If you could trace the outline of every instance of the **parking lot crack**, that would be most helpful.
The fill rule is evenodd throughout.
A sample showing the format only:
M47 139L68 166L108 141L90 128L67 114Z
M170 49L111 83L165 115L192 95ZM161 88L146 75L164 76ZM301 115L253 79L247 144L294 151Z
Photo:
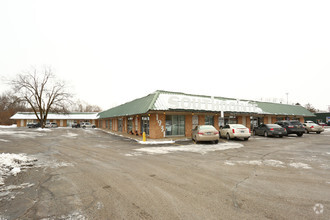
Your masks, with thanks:
M240 181L236 183L232 190L233 190L232 194L232 198L233 204L235 208L241 208L243 204L238 202L237 195L237 193L239 189L240 185L244 184L246 182L250 179L254 177L255 175L256 177L256 172L257 166L254 166L252 171L251 171L250 175L249 175Z

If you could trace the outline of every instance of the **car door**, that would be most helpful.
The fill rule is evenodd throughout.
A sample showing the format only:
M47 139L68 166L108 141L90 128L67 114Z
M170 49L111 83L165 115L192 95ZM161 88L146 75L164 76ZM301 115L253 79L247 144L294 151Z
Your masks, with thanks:
M229 129L230 129L229 125L225 125L223 129L220 131L222 131L221 135L222 137L226 137L226 134L229 133Z
M267 129L266 125L264 124L260 125L261 127L260 131L260 135L264 135L264 134Z
M260 126L256 127L255 131L256 135L260 135L261 125L258 125Z

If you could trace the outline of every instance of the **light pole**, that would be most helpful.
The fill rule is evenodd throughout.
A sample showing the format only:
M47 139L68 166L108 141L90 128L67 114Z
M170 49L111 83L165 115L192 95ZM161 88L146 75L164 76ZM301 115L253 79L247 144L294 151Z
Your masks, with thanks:
M285 93L287 97L287 105L288 103L288 97L289 93L287 93L289 92Z

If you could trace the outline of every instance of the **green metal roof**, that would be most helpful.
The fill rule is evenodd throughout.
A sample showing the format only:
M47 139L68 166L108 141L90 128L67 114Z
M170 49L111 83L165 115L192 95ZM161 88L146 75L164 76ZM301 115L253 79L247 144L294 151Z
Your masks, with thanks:
M159 94L160 93L156 92L146 96L118 106L99 113L99 118L105 118L122 116L126 116L140 114L147 113L151 108L151 107L157 98Z
M264 102L255 102L259 108L261 108L265 114L282 115L288 115L307 116L313 116L315 115L302 106L298 105L292 105L276 103Z
M174 92L159 90L157 91L146 96L126 103L99 113L99 118L107 118L125 116L140 114L146 113L151 110L159 110L159 106L163 106L161 105L164 104L164 110L171 110L166 108L166 103L156 103L157 100L160 94L189 96L197 98L211 98L211 96L197 95L187 94L178 92ZM315 116L302 106L281 104L277 103L263 102L254 101L250 100L240 100L245 101L256 103L258 108L259 108L263 111L258 114L286 115L309 116ZM219 97L215 96L214 99L221 100L237 100L233 98L229 98Z

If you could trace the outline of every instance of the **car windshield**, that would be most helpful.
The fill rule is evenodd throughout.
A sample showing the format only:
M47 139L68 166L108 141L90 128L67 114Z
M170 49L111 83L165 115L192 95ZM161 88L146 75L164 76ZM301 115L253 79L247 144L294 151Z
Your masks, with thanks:
M267 127L272 128L280 128L282 127L276 124L267 124Z
M243 125L239 124L234 124L230 125L232 128L247 128Z
M213 126L209 125L203 125L205 126L201 126L200 125L199 130L215 130L215 128Z

